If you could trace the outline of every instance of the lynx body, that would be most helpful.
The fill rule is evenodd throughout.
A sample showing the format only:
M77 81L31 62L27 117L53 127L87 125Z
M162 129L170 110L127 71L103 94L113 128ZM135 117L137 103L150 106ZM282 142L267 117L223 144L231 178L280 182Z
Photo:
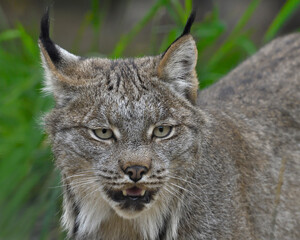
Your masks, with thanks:
M45 118L45 128L51 140L57 166L61 173L64 191L62 223L71 239L113 239L117 240L156 239L300 239L300 35L293 35L275 40L220 81L197 95L198 83L195 71L197 52L195 43L189 32L193 19L192 14L182 34L161 56L114 60L95 58L84 59L71 54L54 44L49 37L49 22L47 13L42 20L40 41L39 41L46 78L46 90L55 96L56 106Z

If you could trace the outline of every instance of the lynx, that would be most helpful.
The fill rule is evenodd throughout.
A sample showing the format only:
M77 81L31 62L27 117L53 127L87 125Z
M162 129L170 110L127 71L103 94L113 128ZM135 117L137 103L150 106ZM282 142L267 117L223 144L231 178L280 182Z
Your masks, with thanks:
M195 69L197 58L197 48L190 31L195 15L191 14L181 36L176 39L165 52L157 56L124 59L84 58L73 55L52 42L49 36L49 12L42 17L39 43L45 74L45 90L54 96L56 104L53 110L45 116L45 128L50 138L57 168L60 170L63 184L63 209L62 224L70 239L104 240L109 239L123 240L148 239L182 240L195 239L300 239L300 38L299 34L290 35L273 41L214 85L198 93L198 82Z

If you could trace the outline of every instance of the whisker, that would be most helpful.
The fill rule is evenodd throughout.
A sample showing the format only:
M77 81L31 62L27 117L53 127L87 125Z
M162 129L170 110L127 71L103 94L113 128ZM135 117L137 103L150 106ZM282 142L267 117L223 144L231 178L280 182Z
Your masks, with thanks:
M87 194L83 196L80 200L82 202L86 201L87 197L88 198L93 194L98 191L99 191L100 193L99 188L96 187L94 190L92 189L96 186L92 186L88 189L86 190L88 190ZM90 191L91 189L92 191Z
M209 211L211 215L213 215L211 210L203 200L204 199L202 199L198 196L196 195L191 191L187 189L175 184L171 182L169 184L173 185L173 186L183 190L192 195L196 199L200 201L202 206L208 211ZM206 196L205 193L204 196Z
M71 175L65 178L61 178L64 180L70 179L71 178L85 176L89 176L85 173L94 173L93 171L86 171L82 172L79 172L76 174ZM94 175L96 174L92 174Z
M78 181L73 181L67 184L63 184L56 186L50 187L48 187L52 189L54 188L58 188L62 187L73 186L79 183L83 183L87 181L87 180L91 181L90 180L96 181L99 179L92 177L94 176L88 176L83 179L75 179Z
M176 177L172 175L169 175L170 178L179 180L185 182L194 186L198 188L200 187L200 186L192 182L182 178Z
M165 185L164 189L170 194L181 202L181 204L187 207L186 203L182 200L184 199L178 197L178 195L177 195L173 192L171 191L175 191L177 193L173 188L170 187L172 186Z
M200 197L196 195L191 191L185 188L171 182L169 184L173 185L173 186L183 190L190 194L200 201L203 202L203 201Z

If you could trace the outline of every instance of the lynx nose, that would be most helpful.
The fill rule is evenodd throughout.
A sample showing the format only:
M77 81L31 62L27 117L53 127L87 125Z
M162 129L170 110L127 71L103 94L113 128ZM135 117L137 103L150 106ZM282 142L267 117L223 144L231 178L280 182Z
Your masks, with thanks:
M143 166L142 166L134 165L136 166L131 166L126 168L125 170L125 174L127 174L132 181L136 182L140 180L143 176L145 174L148 172L148 168L147 168Z

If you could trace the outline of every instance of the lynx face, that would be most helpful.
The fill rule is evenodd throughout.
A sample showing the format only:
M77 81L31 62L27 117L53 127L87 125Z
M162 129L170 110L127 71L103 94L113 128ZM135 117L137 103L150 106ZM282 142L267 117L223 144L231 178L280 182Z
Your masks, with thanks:
M115 213L120 216L127 219L135 218L156 208L169 204L181 192L175 186L180 179L176 176L184 174L186 168L191 168L193 157L197 151L197 144L202 118L194 107L198 85L195 70L197 55L196 45L189 32L193 19L193 15L189 20L182 36L173 43L164 54L154 57L114 60L95 58L83 59L72 54L54 44L49 37L49 22L47 13L42 20L40 42L40 48L46 76L46 90L54 95L57 105L45 118L46 129L50 136L57 165L61 172L64 185L64 214L63 221L67 228L75 227L79 224L93 224L98 227L101 221Z
M118 214L127 218L134 217L146 209L150 208L157 198L162 198L168 188L168 181L180 171L183 164L187 164L184 156L191 151L194 137L197 133L196 126L192 118L193 111L188 102L180 99L175 93L171 93L166 84L162 84L154 73L156 69L155 58L144 58L135 60L106 61L106 67L99 66L94 62L93 66L101 69L94 85L77 87L75 95L65 106L56 109L45 118L48 130L53 137L53 143L58 165L66 179L64 184L68 184L77 191L76 197L81 198L93 193L94 198L104 198ZM127 72L125 76L121 74L125 65ZM113 67L114 71L109 70Z

